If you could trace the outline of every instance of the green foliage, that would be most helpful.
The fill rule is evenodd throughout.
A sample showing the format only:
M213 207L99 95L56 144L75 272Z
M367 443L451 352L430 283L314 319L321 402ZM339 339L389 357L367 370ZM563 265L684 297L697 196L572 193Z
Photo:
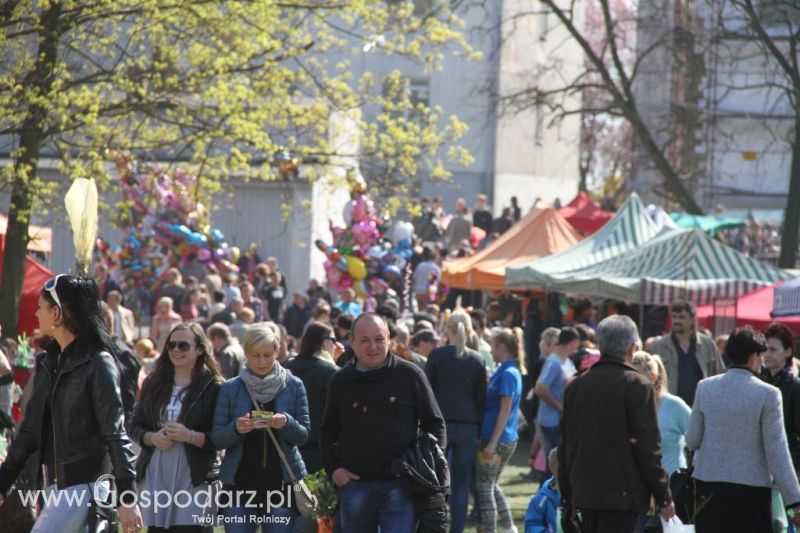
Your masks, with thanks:
M412 1L340 0L167 1L159 0L36 1L19 0L0 12L0 132L13 138L11 157L17 164L31 142L20 142L26 127L36 149L59 160L60 170L70 177L93 176L102 184L110 178L114 166L107 162L110 153L129 150L142 160L178 161L198 174L204 187L213 190L220 178L231 175L275 179L274 156L281 146L308 163L333 164L337 155L358 156L379 175L400 184L421 171L446 178L442 158L465 165L472 161L468 153L454 144L467 130L458 119L410 101L404 77L397 71L378 81L370 72L354 80L352 63L366 53L401 56L430 70L441 69L444 53L473 54L460 32L461 22L444 0L434 2L430 12L415 12ZM358 116L356 127L363 134L360 153L343 155L331 142L329 133L336 114L366 106L383 109L372 124ZM3 168L4 181L22 183L35 196L46 189L31 163Z
M336 490L328 479L324 469L315 473L307 475L304 479L309 489L318 499L319 507L313 518L331 517L335 515L338 499Z

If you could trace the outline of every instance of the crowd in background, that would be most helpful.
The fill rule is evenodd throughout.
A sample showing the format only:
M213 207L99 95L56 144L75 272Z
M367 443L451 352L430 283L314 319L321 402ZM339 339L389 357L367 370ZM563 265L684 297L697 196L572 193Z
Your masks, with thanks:
M694 306L680 301L668 308L670 331L642 339L621 305L604 309L580 305L563 315L557 300L456 290L439 299L430 293L431 280L440 278L442 259L468 255L508 229L521 215L516 203L493 219L482 195L471 212L462 199L451 216L443 212L440 199L421 199L410 282L401 294L374 302L374 312L349 289L335 295L314 279L304 291L290 293L277 259L251 260L239 274L223 274L192 259L183 269L170 268L148 311L126 308L127 301L144 301L103 265L96 265L94 290L77 278L57 276L41 291L39 327L30 340L29 368L35 373L21 394L14 394L13 371L22 350L6 338L7 356L0 352L0 428L13 426L12 403L39 405L41 392L35 385L43 362L86 332L63 318L87 302L69 303L74 286L96 294L108 339L100 343L115 355L121 392L119 406L127 436L139 447L134 478L140 489L197 491L209 483L229 489L281 490L295 478L324 469L339 489L340 503L336 527L341 531L463 531L470 519L484 532L517 531L499 479L523 435L530 437L528 480L542 485L527 509L525 531L539 533L582 520L583 531L644 531L652 522L678 515L691 520L674 501L667 482L694 462L701 497L716 498L700 519L698 531L735 531L710 527L715 522L759 524L780 518L763 509L766 499L781 497L792 510L800 503L796 474L800 453L800 392L792 332L778 323L762 333L742 329L718 338L696 328ZM395 461L413 442L420 425L443 447L451 475L447 494L413 499L396 481ZM208 507L160 513L141 508L141 518L125 516L130 524L142 523L155 531L191 525L192 516L210 514ZM723 376L761 402L748 411L719 411L715 376ZM741 414L752 426L740 427L742 448L714 439ZM297 519L295 531L313 531L316 526L299 518L296 510L284 506L277 514ZM752 465L743 473L724 462L728 459ZM7 478L0 467L0 494L8 490ZM243 517L246 509L234 506L226 512ZM151 317L143 329L135 314ZM776 472L783 463L793 465L790 472ZM114 469L127 470L119 456ZM626 473L612 483L610 472ZM228 531L252 531L225 524ZM66 515L48 514L55 523Z

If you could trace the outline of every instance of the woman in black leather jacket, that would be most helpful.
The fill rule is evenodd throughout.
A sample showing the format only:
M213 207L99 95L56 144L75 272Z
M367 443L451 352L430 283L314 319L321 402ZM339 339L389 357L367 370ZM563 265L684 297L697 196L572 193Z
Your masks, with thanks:
M38 455L30 464L36 466L40 486L55 497L44 507L34 527L33 532L58 531L68 533L83 531L90 516L88 504L94 495L103 496L109 482L97 480L110 472L108 457L113 468L121 524L125 533L136 532L141 526L141 516L134 497L134 454L124 426L123 406L119 390L119 374L100 309L97 285L94 280L62 274L48 281L42 289L36 314L41 332L55 339L38 359L31 396L18 432L0 469L0 501L23 470L30 456ZM70 504L69 498L75 498L81 505Z
M213 494L212 485L217 479L220 462L217 452L210 438L216 401L223 379L210 342L198 324L180 324L171 331L154 369L143 384L140 402L136 405L132 422L132 436L143 447L136 466L140 489L147 491L151 501L155 491L169 491L176 502L191 501L191 505L145 506L144 493L142 497L144 522L152 533L168 531L177 525L182 532L203 531L203 524L209 524L216 511L211 505L203 507L204 502L194 495L200 492ZM177 493L185 493L180 500L176 497Z
M792 366L794 343L794 335L786 325L774 322L764 332L767 345L767 350L764 355L764 368L762 372L762 378L768 383L780 388L783 404L784 425L790 452L795 471L800 473L800 380L790 372Z

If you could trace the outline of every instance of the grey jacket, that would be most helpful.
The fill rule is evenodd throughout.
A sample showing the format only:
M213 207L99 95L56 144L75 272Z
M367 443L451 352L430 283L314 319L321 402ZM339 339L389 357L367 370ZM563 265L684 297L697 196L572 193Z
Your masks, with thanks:
M749 369L734 366L724 374L703 380L699 383L686 438L687 447L695 451L693 477L708 482L725 482L760 487L772 487L774 483L780 491L787 507L800 503L800 486L790 456L783 422L781 393L777 388L765 383Z
M714 341L709 337L699 332L695 334L697 343L695 355L704 377L707 378L725 372L725 366ZM665 334L662 338L655 342L651 348L650 352L662 358L668 378L668 393L678 395L678 354L670 334Z

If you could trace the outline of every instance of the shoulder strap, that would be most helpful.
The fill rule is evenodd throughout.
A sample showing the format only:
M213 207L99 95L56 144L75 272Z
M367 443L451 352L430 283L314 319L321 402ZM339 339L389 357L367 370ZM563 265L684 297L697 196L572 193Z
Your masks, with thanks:
M299 481L285 456L285 455L280 444L269 426L264 429L266 429L275 446L282 461L293 482ZM261 408L244 382L242 384L250 397L253 404L256 410Z

